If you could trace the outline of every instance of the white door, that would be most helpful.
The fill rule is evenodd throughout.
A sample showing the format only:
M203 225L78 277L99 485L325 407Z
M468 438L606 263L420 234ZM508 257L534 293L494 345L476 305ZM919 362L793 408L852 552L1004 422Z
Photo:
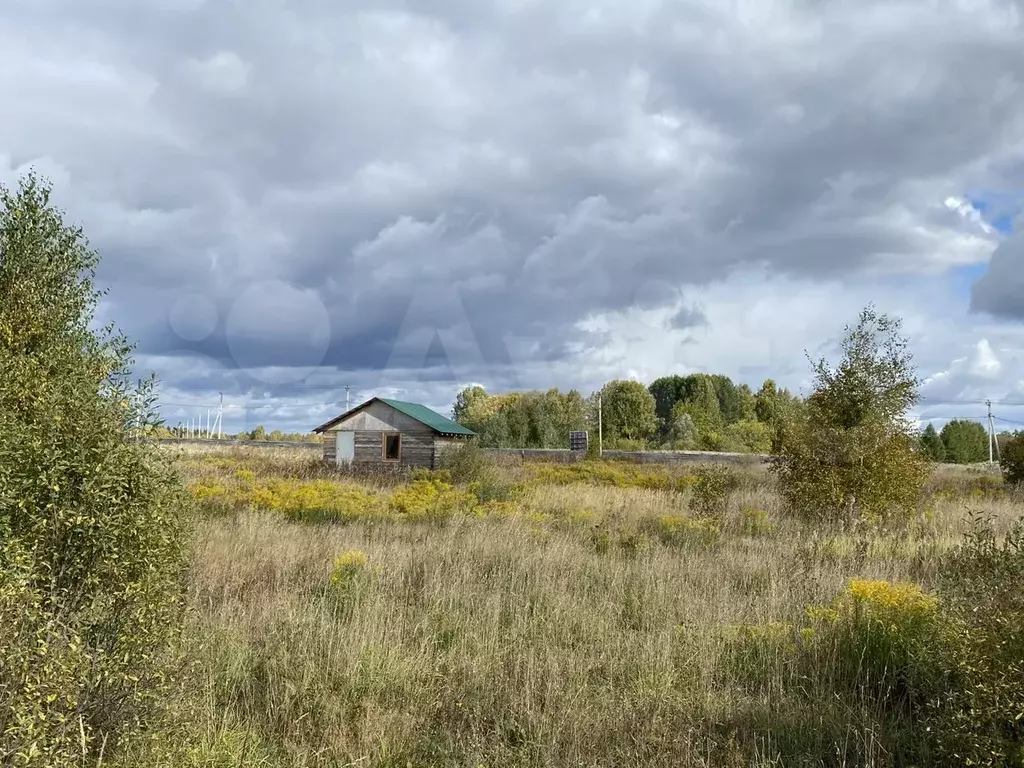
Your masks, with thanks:
M338 431L336 434L336 462L340 464L343 463L351 463L354 458L354 442L355 432L351 431Z

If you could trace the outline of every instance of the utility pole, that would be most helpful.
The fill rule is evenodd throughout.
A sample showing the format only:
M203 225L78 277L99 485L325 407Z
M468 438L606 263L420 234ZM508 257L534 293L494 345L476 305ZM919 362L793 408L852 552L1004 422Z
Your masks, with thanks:
M345 401L345 411L347 412L350 408L350 386L346 384L345 389L346 396Z
M223 394L221 391L219 404L216 421L217 431L217 436L219 440L222 436L222 424L223 402Z
M993 462L993 444L995 439L994 434L994 427L991 406L991 400L986 400L988 411L987 417L989 430L989 457L988 462L991 466Z
M602 411L602 397L601 392L598 392L598 411L599 433L599 438L598 442L599 448L599 457L603 456L603 434Z

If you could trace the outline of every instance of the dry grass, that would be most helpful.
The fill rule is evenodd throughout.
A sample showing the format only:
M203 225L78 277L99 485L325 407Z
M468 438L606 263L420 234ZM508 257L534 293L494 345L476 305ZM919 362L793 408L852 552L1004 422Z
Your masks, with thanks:
M688 520L689 491L610 486L602 482L538 483L526 466L505 468L523 485L513 513L420 521L360 519L337 525L296 522L257 509L210 516L199 525L194 565L194 653L201 662L196 683L199 710L184 764L295 766L598 766L891 765L878 734L885 727L873 712L837 712L833 705L809 709L781 700L781 671L767 662L756 685L723 673L722 627L804 622L806 606L828 604L855 578L916 582L929 588L942 554L958 540L968 508L1008 521L1023 509L979 474L942 469L933 482L935 494L928 515L903 531L883 533L812 530L783 518L766 475L753 469L730 498L716 537L663 535L667 521ZM231 483L240 469L261 477L357 482L352 476L337 477L297 449L234 450L182 454L180 464L193 479ZM365 552L367 564L333 583L331 567L339 554Z

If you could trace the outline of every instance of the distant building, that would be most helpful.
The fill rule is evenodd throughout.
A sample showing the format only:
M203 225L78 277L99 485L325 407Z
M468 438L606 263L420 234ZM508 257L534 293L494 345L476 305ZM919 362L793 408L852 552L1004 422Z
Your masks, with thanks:
M333 464L353 463L435 468L444 449L476 437L476 433L420 404L375 397L316 428L312 432L323 435L323 455L325 460Z

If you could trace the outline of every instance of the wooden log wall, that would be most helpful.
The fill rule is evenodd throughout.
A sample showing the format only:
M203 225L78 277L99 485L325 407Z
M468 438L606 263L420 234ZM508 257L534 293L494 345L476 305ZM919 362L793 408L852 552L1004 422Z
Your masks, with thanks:
M355 462L368 463L398 464L409 467L432 467L434 456L434 432L428 429L401 432L401 462L383 462L383 435L388 433L377 431L355 431Z

